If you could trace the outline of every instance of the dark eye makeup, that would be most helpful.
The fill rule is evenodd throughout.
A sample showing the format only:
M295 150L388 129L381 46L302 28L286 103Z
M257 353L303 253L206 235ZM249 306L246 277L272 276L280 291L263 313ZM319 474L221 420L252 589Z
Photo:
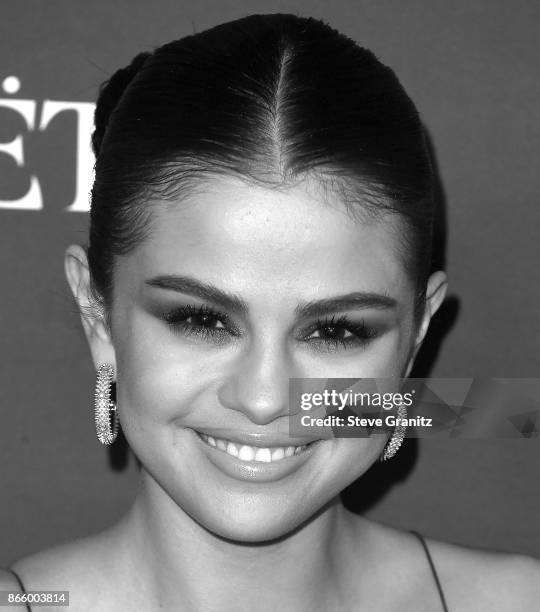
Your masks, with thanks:
M163 317L174 332L187 336L194 336L206 340L213 341L218 343L226 340L228 336L237 336L241 335L238 328L226 314L220 313L205 305L196 306L194 305L185 305L171 310L165 313Z
M363 348L384 331L380 325L374 326L367 324L364 319L352 320L346 315L333 315L326 317L319 318L299 331L296 336L297 341L306 343L315 350L329 352L344 349ZM217 344L225 343L229 340L241 336L243 332L226 313L219 312L206 305L185 305L168 310L161 316L175 334Z
M308 332L304 336L303 340L309 342L319 350L335 350L341 348L347 349L359 347L367 345L373 339L379 335L380 331L377 327L369 326L363 318L359 321L353 321L346 315L334 316L322 318L320 318L308 328Z

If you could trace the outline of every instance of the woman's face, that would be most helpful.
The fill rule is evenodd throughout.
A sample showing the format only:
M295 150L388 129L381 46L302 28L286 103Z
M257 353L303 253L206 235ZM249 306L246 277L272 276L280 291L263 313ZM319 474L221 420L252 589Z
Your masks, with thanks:
M150 237L127 256L119 258L115 268L111 330L116 363L118 411L125 435L143 467L179 507L212 532L238 541L260 541L283 535L307 519L364 472L378 458L386 441L385 437L326 439L288 457L295 442L288 435L288 378L341 378L404 376L416 338L413 322L414 290L405 275L395 236L388 221L365 224L353 220L340 203L329 203L305 186L279 191L249 186L237 180L221 178L211 182L177 206L156 206ZM365 302L363 294L380 297L380 304Z

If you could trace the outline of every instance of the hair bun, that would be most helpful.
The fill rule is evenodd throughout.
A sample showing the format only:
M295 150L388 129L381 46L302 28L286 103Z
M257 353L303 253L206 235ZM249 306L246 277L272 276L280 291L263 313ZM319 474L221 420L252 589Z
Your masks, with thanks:
M95 156L97 157L101 149L102 142L111 116L114 110L131 82L146 61L152 54L149 52L144 52L137 55L128 66L118 70L106 81L101 85L94 115L94 122L95 128L91 138L92 148Z

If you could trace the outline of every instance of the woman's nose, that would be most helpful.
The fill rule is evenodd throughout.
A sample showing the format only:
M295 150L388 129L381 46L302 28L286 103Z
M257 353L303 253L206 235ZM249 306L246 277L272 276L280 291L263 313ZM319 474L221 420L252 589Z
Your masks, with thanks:
M276 342L264 344L255 343L231 365L231 369L218 392L219 400L224 407L242 412L255 424L264 425L269 423L281 416L286 416L289 411L289 378L299 376L292 371L294 367L289 351L284 347L279 347Z

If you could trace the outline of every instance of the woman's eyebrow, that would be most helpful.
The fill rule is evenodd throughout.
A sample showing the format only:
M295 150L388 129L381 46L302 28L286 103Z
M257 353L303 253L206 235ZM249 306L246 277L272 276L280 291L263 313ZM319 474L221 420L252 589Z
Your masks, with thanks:
M145 281L145 284L150 286L182 293L210 301L229 311L241 315L246 315L248 311L247 303L241 298L235 294L222 290L211 284L200 281L188 276L168 275L162 275L151 278Z
M210 301L231 312L241 315L247 315L249 309L247 303L237 295L223 290L213 285L188 276L168 275L160 275L144 281L146 285L162 289L175 291ZM397 300L387 295L370 292L353 292L347 294L301 303L296 306L295 311L296 316L305 318L310 317L323 316L330 313L348 310L367 309L389 310L397 307Z
M298 305L295 309L297 316L304 317L317 317L324 316L330 313L349 310L364 309L391 310L397 307L397 301L389 296L372 292L353 292L348 294L303 303Z

